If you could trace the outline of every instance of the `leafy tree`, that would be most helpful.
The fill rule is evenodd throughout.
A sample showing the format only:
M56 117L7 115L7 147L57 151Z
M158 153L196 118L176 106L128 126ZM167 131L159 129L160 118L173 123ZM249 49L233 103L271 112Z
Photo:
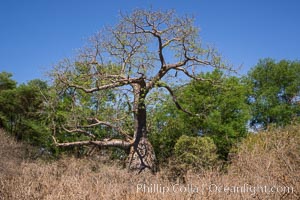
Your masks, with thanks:
M177 89L176 96L180 105L184 107L190 112L197 115L191 115L186 112L178 112L175 106L170 106L170 101L166 103L169 106L164 106L156 115L155 121L161 125L154 128L156 134L152 136L156 148L163 147L163 151L159 150L159 155L163 154L160 159L173 154L173 148L177 140L181 135L194 136L207 136L212 138L217 147L219 156L223 159L226 159L231 147L247 134L247 122L250 118L246 95L248 89L247 85L243 84L239 78L235 77L226 77L220 70L215 70L214 72L202 73L197 77L204 81L192 81L185 86ZM172 135L172 137L167 136Z
M158 11L136 10L130 14L123 14L117 26L107 28L90 39L89 45L81 50L78 56L73 60L67 59L57 65L52 74L57 92L58 99L53 101L69 101L65 105L69 114L56 125L63 128L64 132L84 135L81 141L63 141L58 138L56 142L57 147L92 145L103 147L118 147L129 151L128 168L141 171L148 168L154 170L156 165L153 148L148 139L147 120L147 113L151 107L147 107L147 100L153 90L157 88L164 88L172 97L174 93L171 84L177 79L184 76L201 81L197 76L204 65L216 68L227 68L220 63L220 57L211 49L204 49L199 37L198 30L193 24L193 19L186 16L177 17L173 11ZM104 129L111 129L105 137L99 135L97 131ZM106 99L107 91L111 92L113 99ZM184 107L177 106L180 110L185 111ZM96 102L101 102L102 106L98 109L99 104ZM173 98L177 105L177 100Z
M16 83L15 81L10 78L12 78L12 74L7 72L1 72L0 75L0 92L4 90L14 89L16 87Z
M3 127L8 130L12 135L14 127L13 121L14 123L14 115L16 108L15 95L16 97L15 90L2 90L0 94L0 103L1 107L0 110L0 115L1 127Z
M0 74L0 121L0 127L8 128L9 126L9 121L12 121L13 113L15 104L14 101L14 93L13 91L16 87L16 83L13 79L12 81L12 73L2 72ZM10 127L12 127L12 124L10 124ZM12 128L10 131L12 132Z
M37 79L30 81L26 84L21 84L16 90L16 118L18 119L15 123L17 127L15 131L19 139L26 141L31 144L45 147L50 145L51 141L52 141L50 131L49 131L46 119L47 115L44 108L44 98L47 94L48 87L46 82Z
M165 164L168 159L174 155L174 147L178 139L183 135L190 135L187 128L185 123L181 121L179 114L176 109L171 99L167 99L164 103L158 104L156 110L148 117L149 125L149 131L150 133L149 138L154 148L159 165L160 164Z
M259 61L257 65L250 71L247 77L247 81L251 86L251 91L249 94L249 104L251 105L252 117L250 125L255 128L267 128L270 124L275 124L278 126L283 126L290 123L295 119L299 118L300 112L300 62L294 61L295 62L283 60L276 62L271 59L264 59Z
M0 92L0 115L1 125L6 129L19 140L27 141L28 143L39 146L48 147L51 145L51 133L48 128L47 121L46 119L47 115L44 109L44 95L48 95L47 94L48 87L46 82L37 79L31 81L26 84L22 84L17 87L15 81L11 80L11 74L5 72L0 74L1 91Z

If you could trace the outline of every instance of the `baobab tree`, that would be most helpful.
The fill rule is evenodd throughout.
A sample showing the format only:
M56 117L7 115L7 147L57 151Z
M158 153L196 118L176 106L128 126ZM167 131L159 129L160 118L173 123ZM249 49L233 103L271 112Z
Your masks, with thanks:
M204 48L199 36L199 29L195 27L193 18L186 16L176 16L174 11L135 10L130 14L121 14L119 23L113 27L107 27L89 39L88 45L81 49L77 57L72 60L65 60L57 65L52 74L54 78L55 87L60 96L68 96L70 104L68 108L71 114L60 124L66 133L72 133L83 134L87 140L70 142L62 142L55 140L56 146L93 145L103 147L117 147L128 150L128 157L127 162L129 169L141 171L145 169L156 170L155 154L151 144L148 140L147 121L147 98L152 90L159 88L164 88L164 92L170 94L177 108L189 114L193 114L181 106L176 99L171 83L178 82L178 77L184 77L201 81L208 81L201 79L198 75L205 65L212 68L226 68L220 61L219 57L211 48ZM98 127L111 129L111 134L104 136L95 133ZM114 101L104 104L112 109L106 112L102 102L107 100L109 96L114 96ZM131 117L132 127L124 128L124 120L128 122ZM117 112L119 102L124 102L122 111ZM83 110L88 107L89 113ZM86 100L87 95L89 100Z

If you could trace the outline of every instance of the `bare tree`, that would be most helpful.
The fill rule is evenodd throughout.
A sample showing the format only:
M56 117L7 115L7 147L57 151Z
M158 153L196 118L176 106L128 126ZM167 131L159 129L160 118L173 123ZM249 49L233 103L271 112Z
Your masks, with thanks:
M178 17L173 11L160 11L136 10L130 14L121 14L120 22L115 27L108 27L91 38L88 45L82 49L74 61L66 60L58 65L53 72L56 85L62 95L68 93L73 102L69 109L73 114L62 127L66 132L83 134L91 138L85 141L69 142L60 143L55 140L57 146L92 145L104 147L118 147L129 150L128 163L129 168L141 171L147 168L152 170L156 168L154 151L147 137L147 116L146 97L153 88L163 88L172 96L177 108L187 113L192 114L181 106L177 101L171 86L172 78L176 81L177 73L190 79L203 80L197 76L204 66L216 68L225 68L220 62L219 56L211 49L203 49L198 30L194 25L194 21L191 17L185 16ZM80 99L84 98L84 94L92 94L100 99L108 95L105 91L121 95L116 99L120 102L126 100L127 113L119 114L112 112L109 119L102 120L101 112L86 113L82 110L73 108L85 106L80 103ZM115 133L106 138L99 139L93 132L91 128L102 126L109 128ZM132 116L133 126L126 130L122 129L122 123ZM98 106L99 101L95 101L89 108Z

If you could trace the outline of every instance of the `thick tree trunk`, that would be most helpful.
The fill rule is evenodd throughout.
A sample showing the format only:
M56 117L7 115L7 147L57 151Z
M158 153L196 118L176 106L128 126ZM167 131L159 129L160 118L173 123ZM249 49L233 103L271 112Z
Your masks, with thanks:
M148 169L155 173L156 169L156 159L154 150L152 146L147 137L147 129L146 122L147 124L146 116L147 118L146 110L145 99L147 92L145 89L145 82L143 81L139 84L133 85L134 93L135 97L134 104L134 114L135 126L134 139L134 143L130 149L128 160L128 169L133 170L137 170L140 172L146 169Z
M138 171L138 173L139 173L145 170L149 170L153 173L156 172L156 160L154 150L151 144L148 140L149 139L142 137L139 142L131 147L128 159L128 169L134 171Z

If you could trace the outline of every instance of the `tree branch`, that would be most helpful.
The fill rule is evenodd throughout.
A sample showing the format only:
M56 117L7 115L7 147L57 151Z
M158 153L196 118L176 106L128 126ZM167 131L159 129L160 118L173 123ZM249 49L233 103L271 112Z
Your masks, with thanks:
M157 74L147 83L147 90L149 90L155 86L157 82L158 83L165 75L170 69L172 69L184 66L189 61L187 60L183 60L185 61L176 62L178 63L163 65L165 66L161 67Z
M132 143L117 139L108 140L98 141L83 141L73 142L57 143L55 139L54 137L54 139L55 145L59 147L79 146L86 145L94 145L102 147L118 147L124 149L128 149L132 144Z
M66 128L63 126L62 127L66 132L71 133L82 133L86 135L87 136L94 138L96 138L95 135L92 134L86 131L79 128L77 128L70 130Z
M189 114L190 115L196 115L192 113L183 108L182 107L177 100L177 98L172 90L168 85L161 83L156 85L159 87L161 87L167 89L170 94L172 97L172 99L175 104L177 108L185 113Z
M96 118L90 118L88 119L93 121L97 122L89 125L83 126L80 127L87 128L93 127L99 125L104 125L111 128L112 129L116 130L119 133L124 136L125 136L126 140L131 140L133 139L127 132L116 126L111 124L111 123L105 121L101 121Z
M98 86L91 88L87 88L83 86L77 84L71 83L65 80L59 76L59 80L69 87L71 87L75 88L80 89L87 93L91 93L102 90L110 89L120 87L125 85L129 85L130 84L139 82L142 79L140 78L124 78L115 80L117 75L109 75L105 77L107 78L111 78L114 82L112 83L99 86ZM122 76L117 76L120 77Z
M189 77L195 80L202 81L208 81L212 83L214 82L210 79L206 79L190 74L185 68L179 67L177 67L173 69L180 71L181 71Z

